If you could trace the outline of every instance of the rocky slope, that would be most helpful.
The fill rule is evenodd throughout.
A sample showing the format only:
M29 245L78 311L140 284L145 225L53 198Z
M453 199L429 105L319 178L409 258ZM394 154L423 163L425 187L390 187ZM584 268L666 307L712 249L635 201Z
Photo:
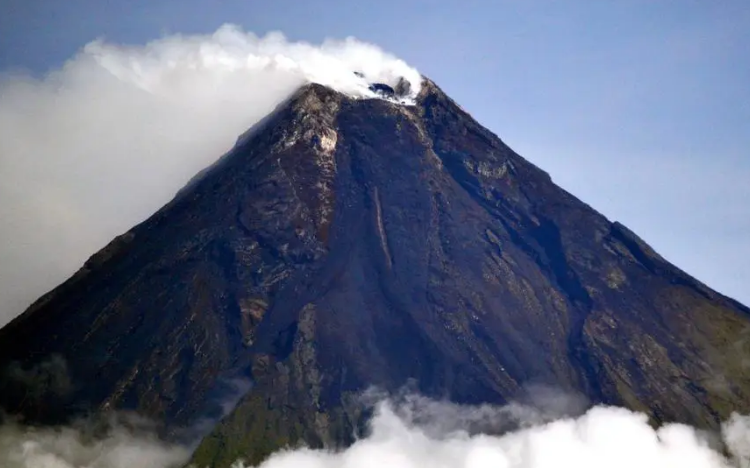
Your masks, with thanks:
M546 173L526 161L463 111L433 83L426 80L414 107L378 99L353 99L319 85L306 85L267 119L238 140L237 147L193 180L170 204L93 256L75 276L40 300L0 332L0 404L9 412L23 414L29 421L56 423L83 412L111 408L134 409L162 421L170 434L217 410L212 402L227 378L252 379L252 388L204 440L194 455L199 464L226 467L240 455L256 461L281 445L303 440L312 445L347 443L363 414L356 396L371 385L395 391L411 380L421 393L468 403L502 403L519 396L529 384L541 384L584 395L593 403L614 403L649 413L655 422L675 420L713 429L734 410L750 412L750 310L713 291L667 262L625 226L613 223L553 183Z

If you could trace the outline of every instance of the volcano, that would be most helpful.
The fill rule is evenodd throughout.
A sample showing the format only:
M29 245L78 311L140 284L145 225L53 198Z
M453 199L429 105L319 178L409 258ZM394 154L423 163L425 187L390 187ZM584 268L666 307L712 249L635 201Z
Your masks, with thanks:
M348 443L364 415L356 397L371 387L394 393L408 384L421 394L462 403L504 404L521 397L530 386L544 386L584 397L589 403L624 406L648 414L654 423L677 421L713 430L733 411L750 412L750 309L714 291L665 260L628 228L608 219L555 184L547 173L522 158L464 111L433 82L425 79L414 101L391 99L392 87L372 98L354 98L318 84L307 84L238 140L233 149L197 176L166 206L92 256L73 277L46 295L0 331L0 407L34 424L60 424L85 413L130 409L159 421L173 435L218 411L215 396L233 379L249 382L235 408L207 431L193 457L202 466L227 467L240 456L256 462L280 447L301 442L317 447Z

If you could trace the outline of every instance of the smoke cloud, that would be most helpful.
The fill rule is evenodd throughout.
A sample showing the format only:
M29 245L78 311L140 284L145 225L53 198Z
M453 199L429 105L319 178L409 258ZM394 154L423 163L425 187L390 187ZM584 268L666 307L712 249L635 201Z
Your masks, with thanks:
M410 81L412 93L418 92L421 79L418 71L376 47L351 38L317 45L289 42L279 32L260 37L227 24L211 35L165 37L143 46L124 46L98 41L91 42L63 66L40 79L19 74L0 76L0 289L0 326L4 325L39 296L71 275L87 258L113 238L160 209L190 178L230 149L238 136L266 115L305 82L318 82L357 97L374 97L366 83L381 82L394 85L401 76Z

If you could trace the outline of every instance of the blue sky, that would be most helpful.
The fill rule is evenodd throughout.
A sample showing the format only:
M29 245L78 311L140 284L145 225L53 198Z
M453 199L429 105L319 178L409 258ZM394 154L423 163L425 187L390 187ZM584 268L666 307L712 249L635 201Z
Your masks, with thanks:
M111 42L140 44L165 34L211 33L224 23L234 23L259 34L279 29L290 39L318 42L325 38L353 36L391 51L437 82L453 98L522 155L549 172L555 181L612 219L619 220L636 231L668 259L720 291L750 304L750 207L750 52L750 3L746 0L707 1L681 0L600 2L588 1L445 1L441 2L380 0L375 2L277 0L273 2L214 0L100 2L92 0L4 0L0 6L0 71L26 69L38 74L57 68L87 42L101 36Z

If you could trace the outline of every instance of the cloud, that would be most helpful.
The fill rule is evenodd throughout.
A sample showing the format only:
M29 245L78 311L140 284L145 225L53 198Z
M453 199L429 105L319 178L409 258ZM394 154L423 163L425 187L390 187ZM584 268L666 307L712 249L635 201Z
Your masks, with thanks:
M373 468L385 466L393 468L415 468L429 466L448 468L555 468L571 466L582 468L703 468L750 467L750 418L735 415L724 425L723 438L730 453L729 459L712 448L706 436L689 426L673 424L654 429L649 424L645 415L614 407L594 407L578 418L564 418L542 423L537 422L501 436L470 432L455 425L457 406L434 403L417 405L411 404L407 410L394 403L386 401L379 404L371 425L371 434L341 452L305 449L278 451L258 467L263 468ZM508 408L462 407L459 421L485 420L494 412L494 417L506 421L509 414L519 415L517 408L509 413ZM238 460L234 468L249 467Z
M3 396L5 401L14 401L16 406L23 404L36 408L43 408L46 417L53 417L64 409L74 389L74 384L69 374L67 361L60 355L54 354L31 367L24 367L19 361L13 361L4 369L0 370L0 392ZM3 420L0 407L0 423Z
M65 395L71 390L72 386L71 380L69 375L67 363L63 357L58 354L53 354L47 359L28 369L22 367L20 363L16 361L11 362L2 375L2 381L0 385L17 385L22 388L24 393L29 397L47 392L60 395Z
M442 434L464 431L470 434L502 433L537 425L568 417L580 416L591 406L584 397L556 388L538 385L525 386L523 393L511 403L501 406L486 404L473 406L456 404L448 401L439 401L419 395L412 387L406 386L394 395L374 388L364 391L359 400L364 407L372 409L385 408L397 415L399 419L419 428L430 436L440 438Z
M240 378L221 379L209 402L216 407L216 413L205 416L183 430L177 429L167 441L159 437L159 426L156 422L130 412L104 413L77 420L68 427L34 427L23 425L13 418L0 426L0 468L182 468L186 466L192 452L201 440L212 428L218 420L231 412L239 400L251 387L251 381ZM46 375L56 375L65 370L65 362L57 357L29 370L14 368L13 375L26 386L31 388L40 384ZM0 423L4 419L0 413Z
M35 428L12 424L6 424L0 428L0 465L4 468L136 468L140 467L157 468L182 468L191 454L184 446L167 444L156 437L154 428L149 422L133 416L120 415L107 420L92 420L80 421L76 426L61 428Z
M200 415L196 421L186 428L175 431L175 439L184 445L193 448L197 447L203 438L211 432L216 423L232 412L239 402L252 388L252 380L235 376L234 378L220 378L212 391L208 396L207 411Z
M19 313L35 299L71 275L92 253L160 208L195 174L230 149L238 135L257 122L305 82L319 82L355 96L371 96L367 81L393 84L402 76L411 82L413 93L419 89L420 75L416 70L376 47L351 38L317 45L288 42L280 32L259 37L227 24L211 35L165 37L143 46L122 46L97 40L90 43L64 65L41 79L17 74L0 76L0 275L0 327Z
M750 417L735 414L723 425L718 446L707 434L685 425L671 424L656 429L650 426L646 416L623 408L597 406L577 416L559 416L560 404L541 408L517 404L502 406L465 406L436 401L410 393L378 401L367 434L348 448L338 451L303 448L279 450L255 468L417 468L425 466L447 468L558 468L563 465L585 468L750 468ZM7 424L0 427L0 466L7 468L183 468L189 459L192 445L170 444L158 438L156 424L125 412L107 417L89 418L66 428L46 429ZM557 401L572 405L568 410L578 411L578 402L563 397ZM232 468L251 468L239 459ZM363 405L370 399L383 394L374 393L363 397ZM720 453L722 442L727 455Z

